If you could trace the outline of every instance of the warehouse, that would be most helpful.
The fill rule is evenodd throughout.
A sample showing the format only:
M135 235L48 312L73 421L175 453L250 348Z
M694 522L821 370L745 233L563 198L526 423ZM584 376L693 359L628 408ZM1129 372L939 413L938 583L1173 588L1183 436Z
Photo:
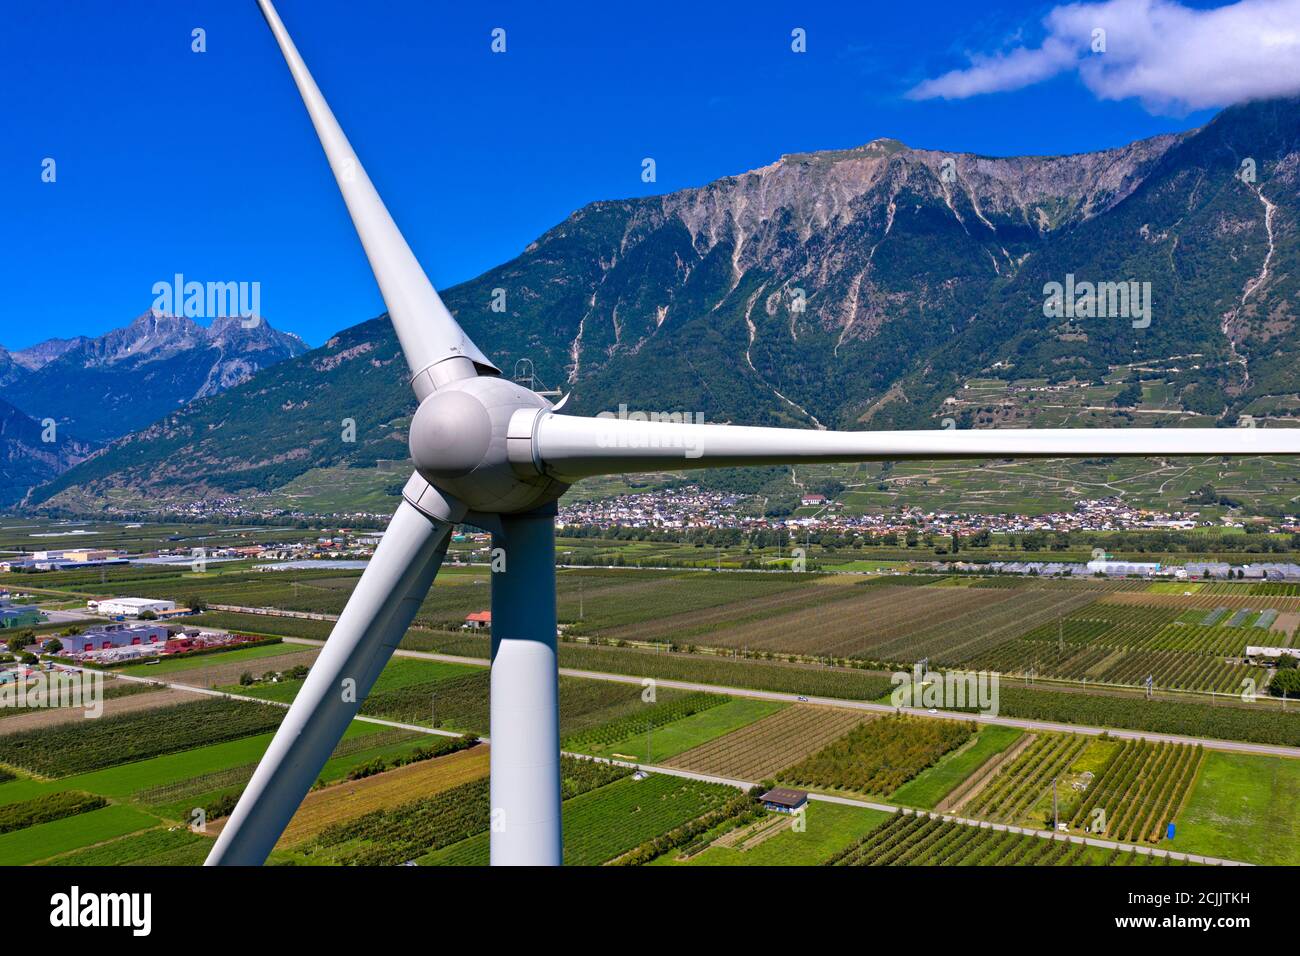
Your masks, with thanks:
M88 610L112 617L136 618L147 612L161 614L176 609L176 604L172 601L128 597L86 602Z

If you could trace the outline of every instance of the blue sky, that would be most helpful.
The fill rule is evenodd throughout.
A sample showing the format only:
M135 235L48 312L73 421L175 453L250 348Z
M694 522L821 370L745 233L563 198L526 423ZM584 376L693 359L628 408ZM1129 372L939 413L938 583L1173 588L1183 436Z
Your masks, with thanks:
M731 3L455 4L418 0L279 0L278 10L378 188L436 285L446 288L518 254L532 239L589 201L672 191L770 163L783 153L853 146L888 135L913 145L1003 155L1087 151L1205 122L1213 109L1154 108L1133 96L1103 101L1079 72L1066 71L1024 88L954 99L907 97L917 84L1019 44L1041 43L1049 5L1011 2L802 4ZM103 333L147 310L159 280L258 281L267 320L318 345L334 331L378 314L384 307L286 68L252 0L56 0L11 6L0 46L0 205L6 212L0 345L18 349L52 336ZM493 27L506 29L507 53L495 56L489 47ZM207 53L191 53L191 29L206 29ZM791 29L807 32L807 53L791 52ZM640 181L644 157L657 161L657 183ZM45 157L57 162L57 182L40 182Z

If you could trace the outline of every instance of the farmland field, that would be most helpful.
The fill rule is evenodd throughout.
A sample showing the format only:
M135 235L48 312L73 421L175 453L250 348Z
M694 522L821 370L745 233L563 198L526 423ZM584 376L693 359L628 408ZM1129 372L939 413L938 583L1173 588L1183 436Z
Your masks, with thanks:
M132 807L121 805L111 805L93 811L0 835L0 865L20 865L30 863L68 851L147 828L158 823L156 818Z
M987 763L1016 743L1024 734L1017 728L991 725L980 727L973 739L942 758L937 764L925 770L893 793L890 798L893 802L924 809L933 809L958 786Z
M1177 865L1182 862L1117 849L1107 850L1068 841L978 827L930 817L924 814L908 815L899 813L831 861L834 866L976 866L1159 865L1166 864Z
M1010 763L1000 769L988 784L965 805L964 814L1016 824L1030 820L1042 800L1050 794L1053 779L1067 772L1088 744L1088 739L1074 734L1037 734L1031 744ZM1044 821L1040 818L1033 821L1038 826Z
M683 752L734 731L777 712L788 706L778 702L749 699L720 698L716 695L693 694L673 702L685 710L655 713L663 704L650 705L644 715L633 714L565 742L565 749L601 756L614 756L643 763L663 763ZM698 698L710 698L710 705L694 709L689 705Z
M196 866L202 864L212 846L212 841L183 827L153 829L68 853L49 861L50 866Z
M1300 865L1300 760L1216 752L1208 752L1199 777L1180 818L1173 846L1182 851L1269 865Z
M676 852L670 852L654 861L652 865L727 866L796 866L819 865L890 818L887 812L824 802L813 801L805 809L805 830L797 832L786 823L777 833L750 846L727 846L717 841L684 859Z
M209 698L181 704L156 711L140 712L0 736L0 761L44 775L61 777L177 752L204 745L257 734L277 727L284 715L282 708Z
M639 781L628 777L565 801L563 825L564 843L564 864L569 865L599 865L631 850L643 842L722 805L736 793L732 788L656 774ZM482 834L432 854L420 861L432 865L485 865L488 861L488 834Z
M868 717L864 712L795 704L733 732L678 754L665 762L667 766L746 781L761 781L772 776L846 733Z
M1069 823L1072 829L1085 829L1113 840L1156 843L1163 839L1167 825L1176 820L1199 771L1203 757L1202 747L1125 740L1111 745L1109 758L1082 791Z
M308 840L330 827L337 827L348 821L420 798L428 798L486 777L488 772L488 750L485 745L473 749L414 764L360 781L334 785L310 793L292 819L278 846L291 847Z
M950 720L931 720L902 715L890 715L865 722L810 756L779 773L779 779L794 785L881 795L891 793L971 737L975 729L975 723Z

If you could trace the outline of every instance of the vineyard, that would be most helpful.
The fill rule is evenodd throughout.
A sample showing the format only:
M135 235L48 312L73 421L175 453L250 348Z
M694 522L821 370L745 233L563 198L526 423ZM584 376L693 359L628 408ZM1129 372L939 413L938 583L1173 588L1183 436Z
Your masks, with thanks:
M796 785L826 789L842 789L868 794L889 794L971 737L975 729L974 722L928 719L902 715L890 715L861 724L842 737L780 774L780 780Z
M1019 823L1032 817L1039 802L1050 795L1053 780L1067 773L1087 745L1088 738L1073 734L1049 734L1038 735L1029 746L1007 765L1001 768L994 776L964 807L964 812L970 815L1011 823Z
M899 813L826 862L829 866L973 866L1182 865L1181 861L1116 849L1108 851L1063 839L1049 838L964 824L922 814Z
M762 781L804 758L847 732L867 718L864 712L805 705L794 705L726 735L698 746L666 761L666 766L746 781Z
M1117 746L1102 771L1087 788L1070 821L1071 828L1084 828L1113 840L1158 842L1164 837L1167 824L1173 821L1182 807L1202 764L1204 755L1201 747L1138 741L1124 741Z

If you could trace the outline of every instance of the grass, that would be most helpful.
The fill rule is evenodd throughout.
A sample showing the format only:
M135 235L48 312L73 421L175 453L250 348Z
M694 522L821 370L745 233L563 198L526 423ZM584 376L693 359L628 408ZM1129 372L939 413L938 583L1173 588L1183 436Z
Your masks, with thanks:
M588 748L588 752L606 756L620 755L617 759L632 759L638 762L654 764L669 759L694 747L743 727L784 708L784 703L751 699L735 699L654 729L650 734L649 751L647 753L647 735L643 732L633 734L611 744Z
M890 818L888 812L811 800L806 809L806 829L800 833L787 828L746 851L714 845L687 860L676 860L676 850L659 858L651 865L732 866L805 866L818 865Z
M891 794L892 802L924 809L932 809L957 786L994 756L1003 752L1022 736L1023 731L1017 728L1000 726L988 726L980 729L974 740L948 755Z
M1187 852L1268 865L1300 865L1300 789L1300 760L1210 751L1176 829L1176 837L1167 847Z
M157 823L156 818L133 807L122 805L112 805L88 813L27 828L0 836L0 865L23 865L150 827Z

